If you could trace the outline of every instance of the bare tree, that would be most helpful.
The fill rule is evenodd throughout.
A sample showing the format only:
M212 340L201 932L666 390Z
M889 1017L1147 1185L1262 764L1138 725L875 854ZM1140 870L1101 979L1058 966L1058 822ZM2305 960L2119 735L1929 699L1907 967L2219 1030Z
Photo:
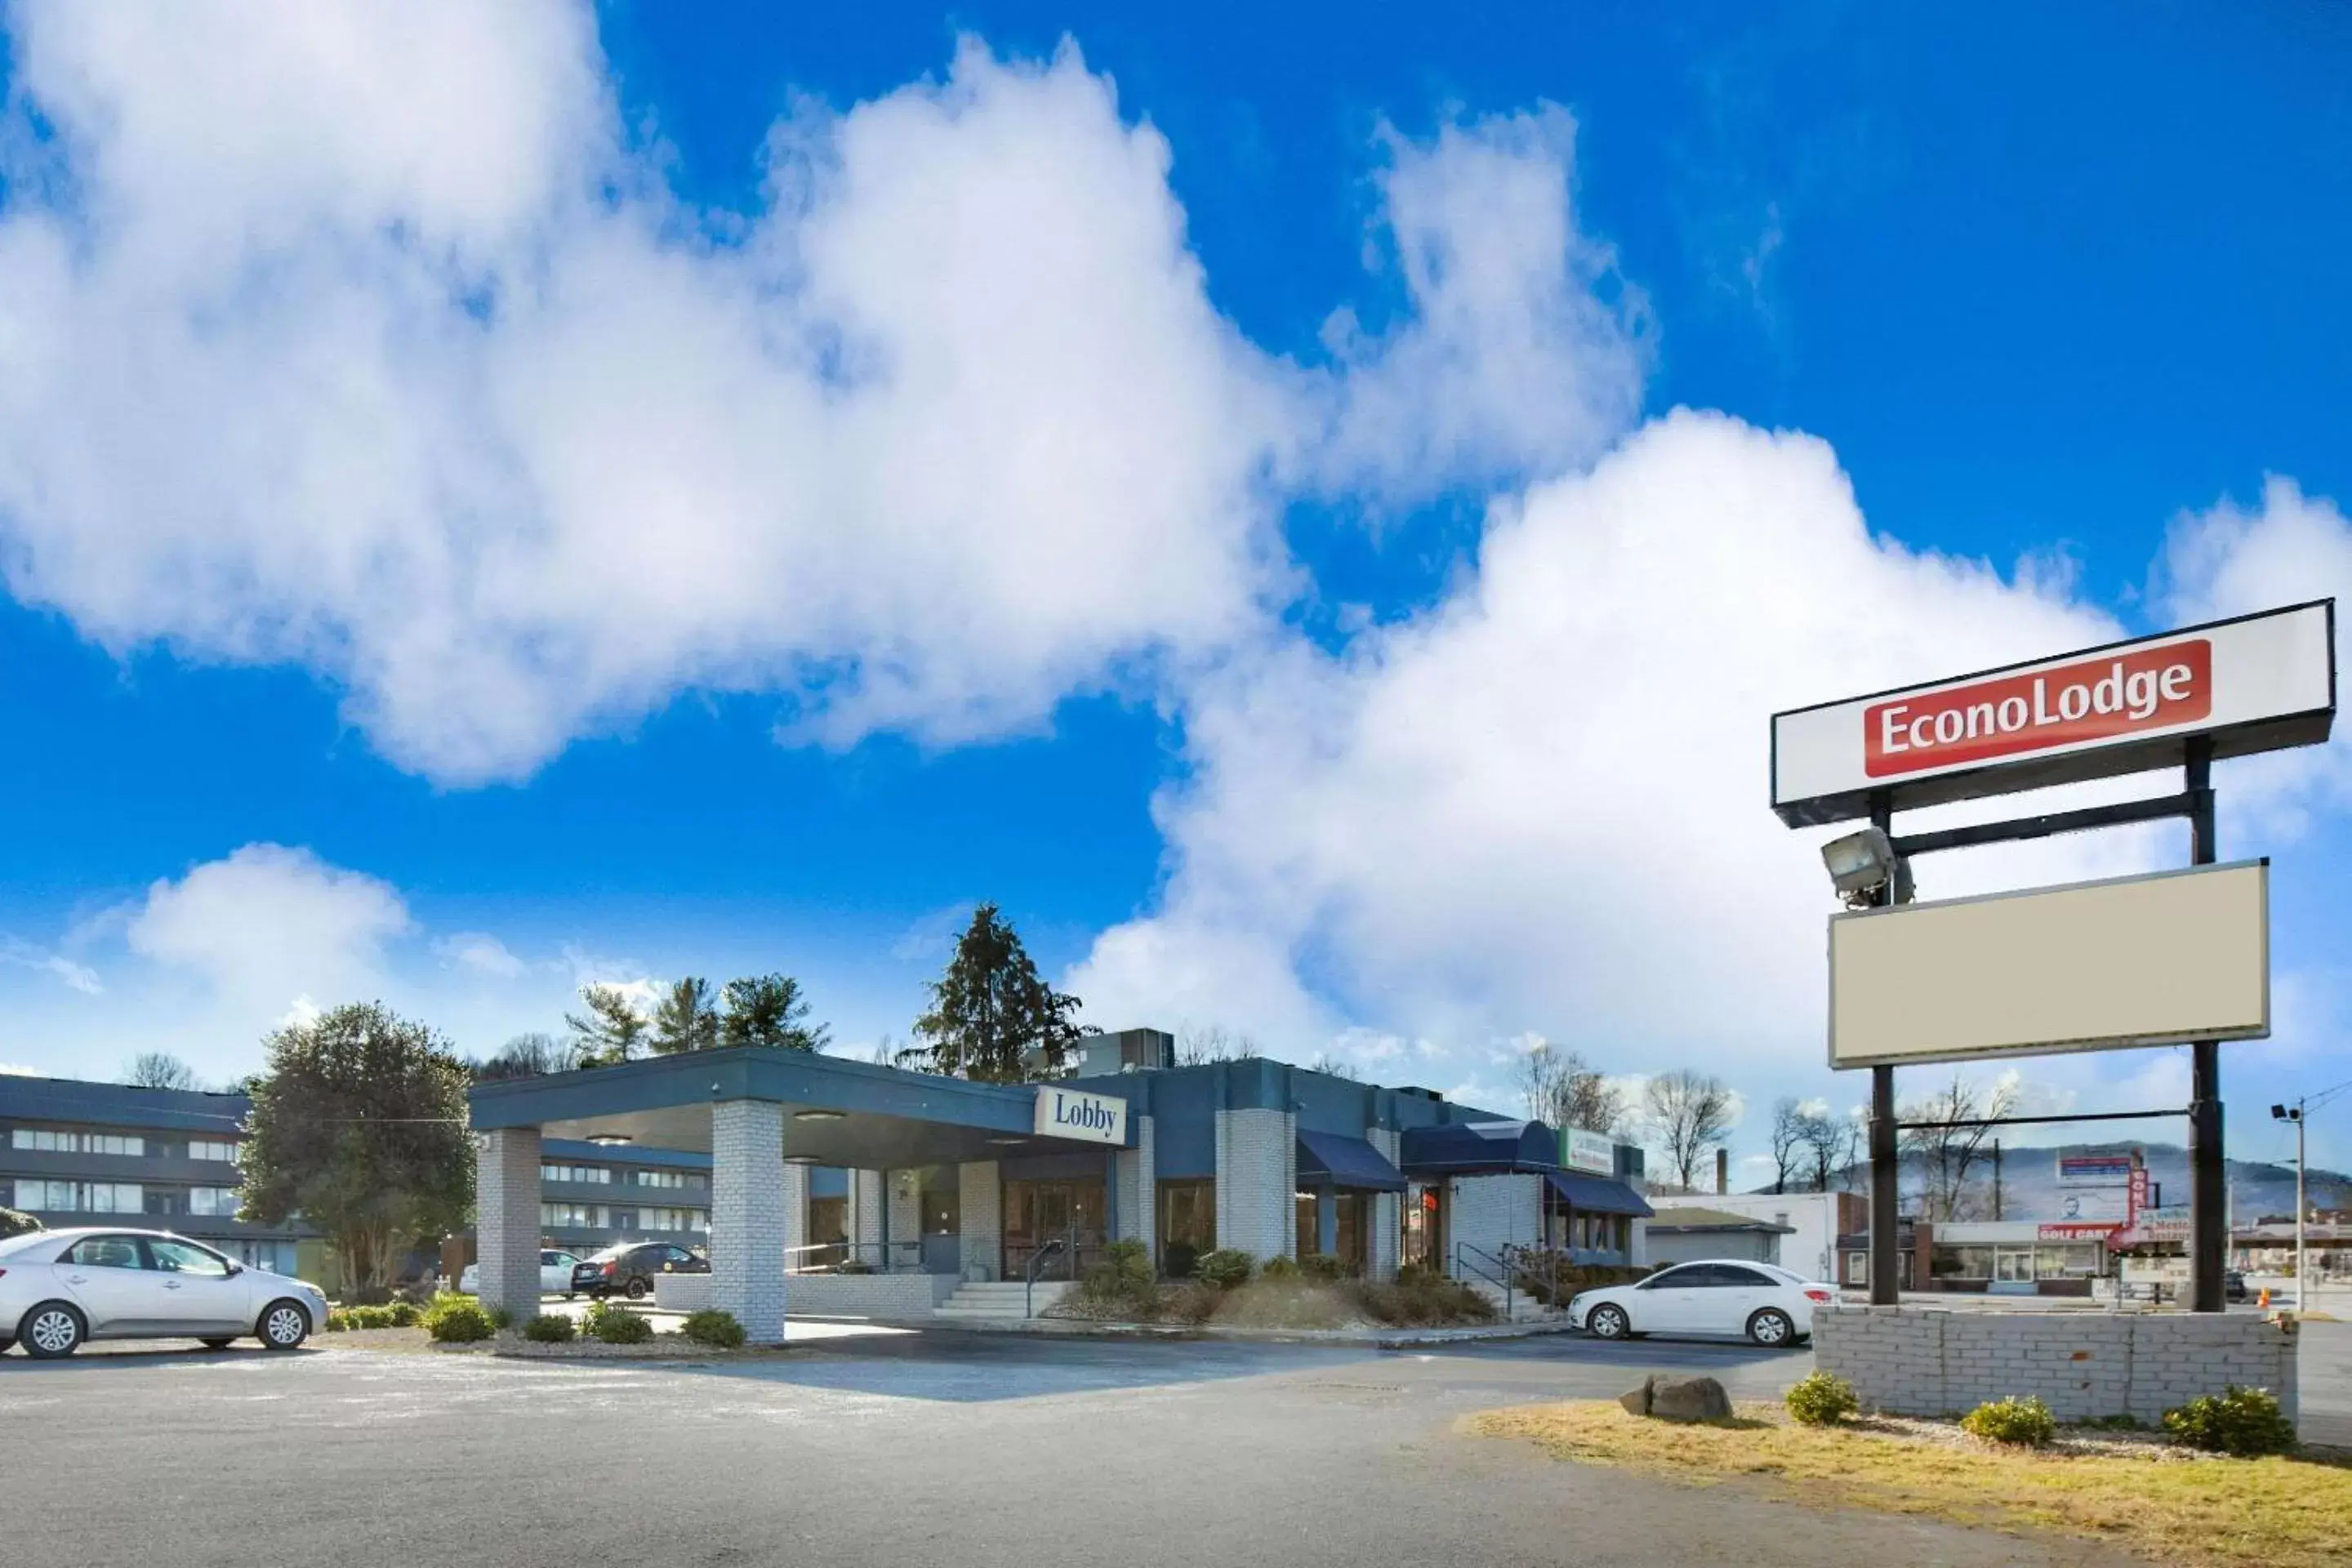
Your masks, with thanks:
M534 1077L571 1070L582 1064L577 1047L545 1033L534 1032L515 1036L488 1058L466 1063L474 1081L486 1082Z
M1198 1026L1187 1026L1178 1037L1176 1057L1177 1066L1185 1067L1259 1058L1264 1054L1250 1036L1230 1032L1221 1025L1211 1024Z
M1522 1060L1518 1075L1519 1086L1530 1117L1557 1126L1614 1135L1625 1122L1627 1109L1622 1090L1573 1050L1565 1050L1544 1042L1534 1047Z
M1787 1193L1792 1173L1801 1172L1810 1140L1811 1124L1815 1118L1795 1098L1784 1097L1774 1103L1774 1118L1769 1135L1769 1150L1777 1169L1773 1189L1776 1194Z
M1735 1099L1722 1079L1684 1069L1650 1078L1643 1089L1644 1112L1654 1140L1676 1174L1678 1185L1689 1191L1706 1150L1721 1142L1732 1125Z
M1362 1073L1355 1065L1326 1051L1308 1064L1307 1070L1322 1073L1348 1079L1361 1081Z
M1976 1167L1990 1161L1984 1147L1993 1130L1985 1122L2010 1114L2017 1101L2014 1084L2003 1079L1984 1093L1956 1073L1948 1083L1923 1099L1902 1106L1899 1120L1923 1124L1901 1133L1900 1148L1918 1167L1923 1180L1923 1207L1927 1219L1941 1222L1973 1217L1979 1205L1971 1178Z
M134 1057L126 1068L124 1081L131 1085L153 1089L193 1090L200 1087L196 1075L186 1064L174 1056L163 1052L143 1052Z
M1809 1167L1812 1191L1824 1192L1832 1190L1832 1179L1850 1175L1861 1152L1862 1127L1853 1116L1841 1116L1825 1108L1803 1113L1801 1130L1802 1163Z

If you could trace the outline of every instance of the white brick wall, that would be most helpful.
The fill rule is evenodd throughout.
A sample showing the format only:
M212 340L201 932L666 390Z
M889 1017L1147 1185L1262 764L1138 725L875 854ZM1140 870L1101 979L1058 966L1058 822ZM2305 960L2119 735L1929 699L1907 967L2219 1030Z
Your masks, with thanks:
M1927 1415L1963 1413L1988 1400L2038 1394L2062 1421L2125 1414L2153 1425L2168 1409L2231 1384L2270 1390L2292 1418L2298 1405L2294 1325L2269 1324L2252 1315L2075 1311L2017 1313L1926 1309L1842 1307L1816 1310L1813 1321L1816 1363L1852 1383L1865 1408Z
M960 1167L960 1223L962 1273L968 1279L992 1280L999 1279L1002 1264L1002 1204L1000 1164L992 1161L962 1163Z
M1219 1247L1242 1249L1260 1258L1296 1256L1296 1118L1289 1112L1266 1109L1247 1109L1215 1112L1216 1165L1216 1228Z
M879 1244L883 1237L885 1193L881 1171L853 1170L848 1173L848 1220L850 1239L855 1247L854 1257L877 1268L880 1262Z
M1371 1225L1370 1271L1373 1279L1392 1279L1398 1268L1402 1194L1381 1193L1374 1197ZM1367 1131L1367 1142L1393 1164L1401 1153L1401 1134L1393 1130L1373 1128Z
M1115 1155L1116 1203L1116 1237L1122 1239L1141 1239L1150 1256L1156 1257L1156 1163L1153 1118L1147 1116L1134 1117L1139 1146L1134 1150L1121 1150Z
M481 1134L477 1154L477 1223L479 1301L487 1308L504 1308L519 1325L539 1312L541 1291L540 1258L541 1232L540 1203L541 1131L536 1128L497 1129Z
M786 1169L782 1160L783 1107L769 1100L723 1100L712 1104L712 1186L710 1247L713 1269L712 1304L732 1314L744 1328L749 1343L776 1343L784 1340L785 1294L784 1259Z
M1543 1179L1539 1174L1517 1173L1452 1178L1450 1184L1449 1201L1448 1269L1458 1272L1459 1247L1465 1246L1479 1249L1489 1258L1499 1260L1505 1244L1533 1246L1541 1241L1541 1196Z
M809 1245L809 1166L787 1163L784 1168L784 1237L788 1268L801 1266L806 1262L805 1255L796 1250Z

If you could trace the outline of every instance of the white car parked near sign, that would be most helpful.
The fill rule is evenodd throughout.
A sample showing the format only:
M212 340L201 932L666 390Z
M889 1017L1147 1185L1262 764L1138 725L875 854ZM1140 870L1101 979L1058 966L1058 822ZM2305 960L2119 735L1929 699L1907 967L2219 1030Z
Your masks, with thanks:
M1636 1283L1580 1292L1568 1305L1570 1324L1608 1341L1651 1333L1744 1336L1768 1348L1790 1345L1811 1336L1813 1310L1837 1300L1836 1288L1768 1264L1728 1259L1690 1262L1665 1268Z
M105 1228L31 1232L0 1243L0 1351L19 1341L29 1356L46 1360L70 1355L87 1340L192 1337L216 1350L241 1337L255 1336L273 1351L296 1349L326 1318L328 1304L319 1287L236 1262L194 1241L164 1232Z
M572 1279L574 1267L580 1260L574 1254L558 1249L542 1249L541 1253L541 1290L542 1294L561 1294L568 1300L573 1296ZM467 1263L462 1270L457 1289L462 1294L478 1295L479 1265L476 1263Z

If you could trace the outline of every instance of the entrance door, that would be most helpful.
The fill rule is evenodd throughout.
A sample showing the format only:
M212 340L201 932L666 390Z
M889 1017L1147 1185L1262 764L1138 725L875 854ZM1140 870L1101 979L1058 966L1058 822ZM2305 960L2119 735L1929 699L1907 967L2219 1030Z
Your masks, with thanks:
M1105 1241L1105 1184L1101 1177L1006 1181L1003 1190L1003 1278L1008 1280L1025 1279L1032 1259L1051 1241L1066 1244L1045 1259L1036 1278L1054 1280L1075 1279L1099 1259Z
M1445 1185L1443 1182L1410 1187L1401 1206L1402 1228L1400 1261L1404 1266L1419 1266L1444 1273L1446 1267L1445 1236L1448 1228L1445 1201Z

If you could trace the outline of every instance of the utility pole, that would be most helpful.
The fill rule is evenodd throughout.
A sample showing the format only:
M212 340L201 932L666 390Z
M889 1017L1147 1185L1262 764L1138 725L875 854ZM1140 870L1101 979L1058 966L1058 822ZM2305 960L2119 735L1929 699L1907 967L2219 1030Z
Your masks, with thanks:
M2192 1088L2189 1109L2191 1310L2204 1314L2226 1310L2223 1276L2226 1259L2224 1134L2217 1041L2208 1039L2192 1042ZM2185 745L2185 786L2190 802L2191 864L2210 865L2216 860L2214 803L2210 783L2211 739L2201 735L2189 737Z
M1992 1217L1995 1222L2000 1222L2003 1216L2002 1172L2002 1150L2000 1141L1995 1138L1992 1146L1991 1155L1992 1172Z
M1873 1306L1899 1305L1897 1202L1899 1194L1896 1109L1892 1065L1872 1066L1872 1096L1868 1139L1871 1170L1869 1296ZM1883 790L1871 798L1872 824L1884 833L1892 827L1892 798ZM1895 898L1895 879L1892 873L1875 898L1877 904L1892 905Z

